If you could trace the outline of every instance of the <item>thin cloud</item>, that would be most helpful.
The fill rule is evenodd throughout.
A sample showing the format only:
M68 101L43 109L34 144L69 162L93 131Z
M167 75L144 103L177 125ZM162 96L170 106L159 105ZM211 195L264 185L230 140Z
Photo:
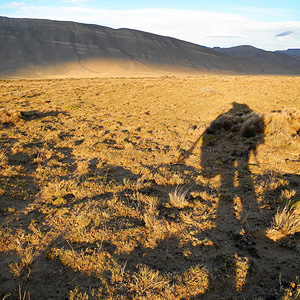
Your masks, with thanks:
M231 38L229 39L234 38L238 38L242 36L240 35L206 35L207 38L214 38L212 39L219 38L223 38L227 39L225 38Z
M275 37L284 37L289 35L295 32L293 31L286 31L275 35Z
M1 7L13 9L15 8L22 7L26 6L26 3L22 2L11 2L3 4L3 6Z
M291 19L291 16L294 16L294 12L289 9L270 7L245 6L233 6L235 7L230 7L226 10L232 12L236 14L247 16L254 19L264 21L270 21L283 20L287 20Z
M59 2L64 3L78 4L91 2L89 1L91 0L62 0Z

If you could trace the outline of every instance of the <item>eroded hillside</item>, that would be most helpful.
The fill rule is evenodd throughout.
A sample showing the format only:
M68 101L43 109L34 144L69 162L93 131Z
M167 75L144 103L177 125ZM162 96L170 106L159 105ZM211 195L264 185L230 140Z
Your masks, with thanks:
M173 38L130 29L118 29L88 24L37 19L30 19L0 17L0 79L14 78L68 78L130 76L175 75L183 72L187 75L216 74L259 74L300 75L300 61L298 57L263 50L248 46L241 46L228 49L215 48L213 49Z

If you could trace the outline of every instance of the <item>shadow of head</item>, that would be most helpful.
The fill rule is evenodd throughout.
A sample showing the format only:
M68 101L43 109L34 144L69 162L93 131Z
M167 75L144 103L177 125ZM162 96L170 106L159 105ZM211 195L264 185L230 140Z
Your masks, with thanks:
M220 160L228 160L225 156L232 152L234 156L244 156L248 159L250 151L256 154L256 147L264 142L264 136L265 126L264 117L255 112L247 105L233 102L230 110L220 115L214 120L210 124L205 130L203 134L194 142L188 151L181 153L178 159L178 162L182 162L189 157L197 146L201 146L201 164L204 168L208 167L214 169L212 165L214 159L223 158ZM234 154L236 151L240 154Z
M227 135L231 133L236 137L247 138L254 138L261 139L265 128L263 116L261 116L257 113L250 109L248 105L234 102L232 103L233 107L228 111L218 116L208 127L203 134L211 134L219 136L224 136L231 137Z

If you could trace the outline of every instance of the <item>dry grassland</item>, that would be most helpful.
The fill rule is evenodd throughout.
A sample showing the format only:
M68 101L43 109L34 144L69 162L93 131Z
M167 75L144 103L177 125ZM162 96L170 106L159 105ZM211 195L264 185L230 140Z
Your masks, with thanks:
M300 235L300 77L215 76L177 77L166 77L152 78L69 79L0 81L0 299L252 299L299 299L300 291Z

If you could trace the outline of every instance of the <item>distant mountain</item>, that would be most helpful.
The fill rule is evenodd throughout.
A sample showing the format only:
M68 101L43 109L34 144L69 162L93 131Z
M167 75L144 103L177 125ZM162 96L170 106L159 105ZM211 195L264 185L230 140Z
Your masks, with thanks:
M248 70L253 72L258 69L263 73L278 74L299 74L298 68L300 63L300 58L291 56L280 52L267 51L260 49L247 45L228 48L222 48L216 47L212 49L218 52L229 55L236 58L242 58L246 62L248 62L249 69Z
M300 49L290 49L286 50L279 50L275 52L277 52L293 56L299 56L300 58Z
M265 51L248 46L237 47L226 49L218 48L212 49L177 39L129 29L114 29L101 26L77 23L34 19L20 19L0 17L0 76L46 77L51 75L64 76L97 76L103 74L134 74L161 71L199 72L257 74L300 74L300 60L284 54Z

